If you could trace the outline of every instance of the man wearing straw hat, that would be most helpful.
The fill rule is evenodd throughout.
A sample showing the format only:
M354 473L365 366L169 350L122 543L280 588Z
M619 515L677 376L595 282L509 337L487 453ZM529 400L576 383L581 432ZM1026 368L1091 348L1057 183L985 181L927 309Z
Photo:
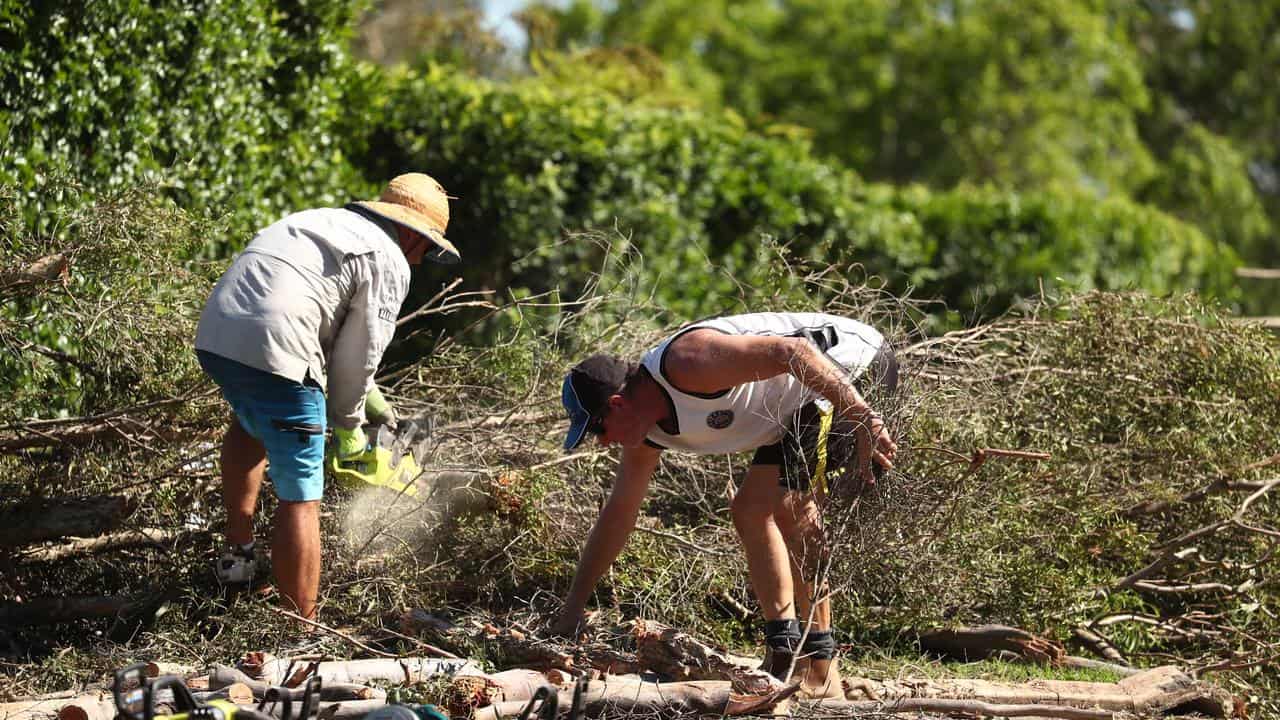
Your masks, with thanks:
M571 421L564 446L569 451L594 434L604 446L623 447L611 493L588 537L565 603L552 630L563 635L576 631L595 584L621 552L631 532L663 449L703 454L754 452L750 466L731 505L734 524L744 549L751 582L765 618L766 670L785 681L793 667L803 693L811 697L842 697L831 629L830 604L815 581L824 553L819 505L828 491L871 484L880 470L891 468L898 449L873 406L897 388L898 364L882 334L866 324L844 317L817 313L753 313L705 320L684 328L649 350L638 363L599 353L575 365L564 379L561 399Z
M385 421L394 417L374 384L374 374L393 335L400 307L409 290L410 267L426 259L442 263L458 263L460 254L444 235L449 219L448 197L439 183L425 174L409 173L392 179L378 201L354 202L342 208L313 209L292 214L260 231L228 268L214 288L200 318L195 344L201 367L218 385L234 413L220 453L228 548L215 567L222 583L247 583L255 574L253 516L267 464L279 503L273 521L272 564L283 603L306 619L315 615L320 573L319 502L323 493L325 430L331 420L337 463L373 457L361 425L366 418Z

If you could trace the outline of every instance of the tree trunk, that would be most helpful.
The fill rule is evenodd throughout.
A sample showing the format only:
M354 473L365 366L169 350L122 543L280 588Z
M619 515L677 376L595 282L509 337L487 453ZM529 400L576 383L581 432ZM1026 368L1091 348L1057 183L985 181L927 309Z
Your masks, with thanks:
M68 536L86 537L99 535L117 527L136 507L136 501L122 496L96 496L81 498L59 498L30 500L11 505L0 511L0 547L13 547Z

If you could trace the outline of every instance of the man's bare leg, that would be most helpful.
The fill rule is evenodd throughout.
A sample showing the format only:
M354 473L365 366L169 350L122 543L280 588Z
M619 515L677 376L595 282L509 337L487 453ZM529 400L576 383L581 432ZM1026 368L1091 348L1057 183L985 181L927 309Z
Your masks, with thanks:
M316 612L321 560L320 546L319 501L292 502L281 500L275 513L272 546L272 564L277 584L282 596L282 605L305 618L313 619Z
M785 541L775 519L775 512L783 491L778 484L779 468L775 466L751 466L732 504L734 522L746 556L751 582L765 618L765 660L763 668L780 679L787 679L799 642L799 632L796 618L795 589Z
M766 620L774 620L795 618L794 591L786 544L774 517L774 511L780 501L782 493L778 483L778 468L774 466L751 466L731 506L734 523L746 556L751 583Z
M805 492L788 492L780 499L775 516L778 527L788 547L793 585L797 590L795 600L802 633L808 627L807 638L814 638L814 633L829 633L831 629L831 606L827 582L816 584L818 570L825 570L829 555L822 536L820 510L812 494ZM806 658L802 657L797 664L797 669L804 692L812 697L844 697L836 658Z
M224 436L221 451L221 470L223 503L227 513L226 536L229 543L244 545L254 542L253 521L259 493L264 476L266 457L264 446L244 430L237 419L233 415L229 429Z

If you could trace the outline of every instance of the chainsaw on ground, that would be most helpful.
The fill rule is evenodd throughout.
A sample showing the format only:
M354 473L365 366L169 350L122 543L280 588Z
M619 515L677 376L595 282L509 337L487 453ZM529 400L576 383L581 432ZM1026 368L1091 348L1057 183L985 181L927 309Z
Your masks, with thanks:
M370 424L363 427L369 442L364 453L340 460L334 452L329 454L327 466L334 479L347 487L378 486L412 497L418 494L419 488L416 482L422 473L421 461L425 461L430 446L431 426L430 419L401 419L394 427L386 424Z
M274 687L268 689L263 699L257 707L240 706L227 700L215 699L203 704L196 699L180 677L173 675L164 675L154 678L146 677L146 664L140 663L116 671L112 690L118 716L127 720L153 720L157 715L157 697L161 691L168 690L173 698L167 703L173 711L164 715L173 720L276 720L276 716L267 711L270 704L281 703L281 720L294 720L293 711L294 702L301 701L301 707L297 720L306 720L319 709L321 679L317 676L310 677L303 688L297 689Z

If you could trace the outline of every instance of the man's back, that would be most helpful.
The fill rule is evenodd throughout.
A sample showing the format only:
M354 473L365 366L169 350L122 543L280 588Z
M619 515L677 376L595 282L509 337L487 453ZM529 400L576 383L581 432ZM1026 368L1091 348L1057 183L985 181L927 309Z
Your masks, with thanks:
M325 208L295 213L261 230L222 276L205 306L197 332L196 347L301 383L309 374L315 382L325 385L328 358L336 335L360 290L373 290L374 311L387 315L387 338L394 329L394 320L409 285L409 266L383 221L377 221L350 210Z

